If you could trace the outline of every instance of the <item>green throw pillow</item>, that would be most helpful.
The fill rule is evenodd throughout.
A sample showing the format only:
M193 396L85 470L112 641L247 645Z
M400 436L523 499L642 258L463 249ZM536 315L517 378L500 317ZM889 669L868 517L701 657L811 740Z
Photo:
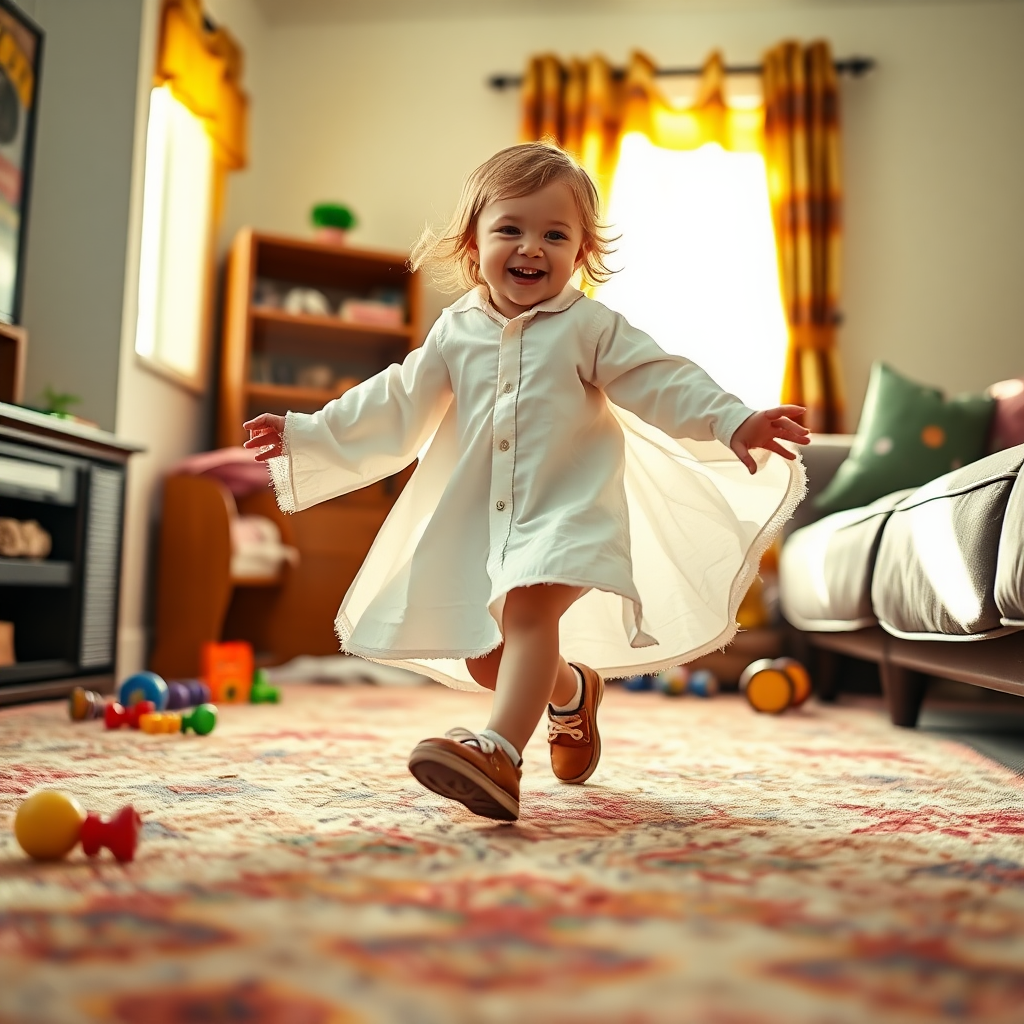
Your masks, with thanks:
M872 367L857 434L850 453L824 491L814 500L814 506L827 513L865 505L895 490L916 487L985 455L987 434L994 409L994 401L986 395L964 395L946 400L940 391L910 381L878 361Z

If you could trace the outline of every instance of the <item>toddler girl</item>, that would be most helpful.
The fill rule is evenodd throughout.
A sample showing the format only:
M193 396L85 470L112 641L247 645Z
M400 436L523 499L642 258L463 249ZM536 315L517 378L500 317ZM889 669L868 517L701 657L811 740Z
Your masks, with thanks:
M578 270L590 282L606 281L609 246L600 231L597 192L587 175L566 153L545 143L531 143L504 149L474 171L443 234L423 233L409 261L469 290L443 312L418 349L313 414L261 415L245 424L258 460L268 460L280 507L290 513L379 480L407 466L428 445L343 601L336 623L344 651L416 670L457 688L494 690L490 720L480 733L459 728L415 746L408 767L424 786L490 819L518 818L521 753L546 708L552 770L563 783L583 783L596 769L602 749L596 719L604 678L656 671L724 646L735 632L735 613L763 553L804 492L802 465L780 441L807 443L807 431L790 419L803 409L787 405L756 413L719 388L694 362L663 352L650 337L569 283Z

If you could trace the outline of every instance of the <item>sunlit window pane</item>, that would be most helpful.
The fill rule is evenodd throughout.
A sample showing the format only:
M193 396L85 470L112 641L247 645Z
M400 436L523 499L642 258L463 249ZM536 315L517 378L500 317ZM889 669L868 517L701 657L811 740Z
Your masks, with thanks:
M781 299L764 161L760 154L730 153L713 144L694 151L675 151L657 148L642 134L630 134L625 137L610 199L609 220L622 237L611 263L622 271L600 289L599 298L656 339L665 350L697 361L725 390L735 393L751 407L762 408L778 404L788 338Z
M152 91L148 128L141 251L136 351L191 379L200 372L203 328L213 160L210 139L201 121L173 97L165 86Z

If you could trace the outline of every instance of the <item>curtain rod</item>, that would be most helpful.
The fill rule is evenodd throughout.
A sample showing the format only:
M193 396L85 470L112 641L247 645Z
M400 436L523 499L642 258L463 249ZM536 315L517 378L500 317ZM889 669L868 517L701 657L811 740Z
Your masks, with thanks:
M833 65L838 74L848 74L855 78L861 77L876 66L874 58L855 56L834 61ZM523 81L523 75L495 74L488 79L488 83L492 88L500 90L521 86ZM756 63L746 65L726 65L723 69L726 75L761 75L764 66ZM705 71L703 67L658 68L655 73L659 76L699 76ZM614 68L612 72L613 78L620 80L626 76L626 68Z

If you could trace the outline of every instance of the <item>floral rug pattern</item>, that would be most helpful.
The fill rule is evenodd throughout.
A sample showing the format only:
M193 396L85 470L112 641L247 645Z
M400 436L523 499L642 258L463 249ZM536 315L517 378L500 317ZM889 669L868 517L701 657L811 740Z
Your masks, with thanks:
M458 724L481 728L489 700L432 686L410 689L292 685L280 705L224 706L211 736L157 736L69 721L63 702L0 710L0 1023L5 1024L182 1024L186 1022L476 1024L579 1022L762 1024L956 1021L1008 1023L1024 1020L1024 781L961 745L892 726L874 710L810 705L779 717L758 716L736 697L674 699L611 688L600 716L605 756L586 787L559 786L550 774L542 735L526 751L521 822L510 826L483 820L419 787L404 765L414 742ZM91 862L78 851L55 865L29 862L12 837L13 814L26 793L40 787L67 789L88 808L108 813L131 801L144 817L143 837L135 862L121 867L106 854Z

